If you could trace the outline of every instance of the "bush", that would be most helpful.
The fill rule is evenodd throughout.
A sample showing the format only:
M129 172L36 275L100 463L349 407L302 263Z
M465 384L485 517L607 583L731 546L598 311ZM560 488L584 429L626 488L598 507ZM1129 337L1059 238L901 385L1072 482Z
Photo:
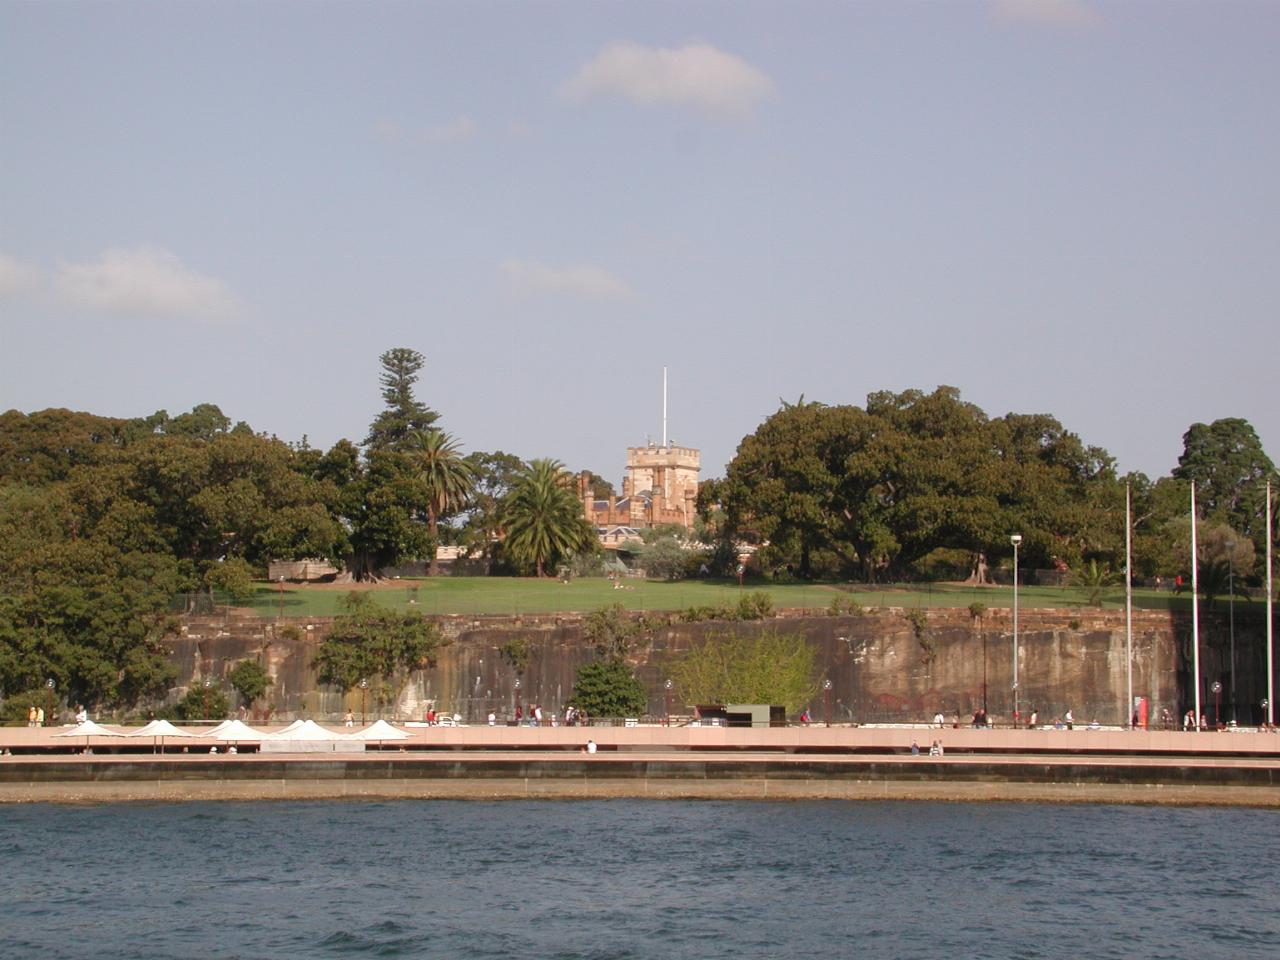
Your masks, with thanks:
M583 665L578 671L573 691L572 703L593 717L638 717L647 711L647 698L643 686L625 662L619 658L611 658Z
M769 595L762 591L754 591L741 597L738 604L738 618L744 620L760 620L767 619L773 614L773 602Z
M816 651L802 634L766 630L756 637L721 636L708 638L694 645L688 653L673 664L672 674L686 702L695 704L744 703L784 705L789 712L794 712L809 702L816 693Z
M226 594L232 603L239 604L252 600L257 590L253 582L254 568L243 559L233 557L213 565L205 575L206 586L212 591Z
M980 602L974 602L969 605L968 610L972 619L979 620L983 618L987 610L986 605Z
M229 681L247 706L251 706L253 702L262 697L271 683L270 677L266 670L255 660L244 660L237 664L228 676Z
M225 693L219 687L212 687L207 690L201 685L190 687L179 703L164 708L156 713L160 718L181 721L194 721L206 719L223 719L229 714L229 702Z

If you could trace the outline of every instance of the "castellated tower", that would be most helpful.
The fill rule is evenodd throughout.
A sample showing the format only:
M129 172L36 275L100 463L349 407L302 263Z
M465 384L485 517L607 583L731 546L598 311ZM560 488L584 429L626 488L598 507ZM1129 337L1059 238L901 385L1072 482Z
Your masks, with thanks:
M651 444L644 447L627 448L627 473L624 483L623 496L629 500L631 519L630 526L640 527L677 524L690 529L694 523L700 468L700 451L689 447ZM650 503L646 505L638 495L651 491Z

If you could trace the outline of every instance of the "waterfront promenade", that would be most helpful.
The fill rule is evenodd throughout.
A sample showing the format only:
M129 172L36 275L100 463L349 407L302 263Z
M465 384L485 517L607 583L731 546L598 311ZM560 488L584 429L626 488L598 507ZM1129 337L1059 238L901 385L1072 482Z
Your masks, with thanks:
M494 799L539 797L802 798L1067 801L1246 805L1280 807L1280 733L1097 730L981 730L945 727L812 727L746 729L715 727L406 727L406 739L315 750L256 752L258 741L238 741L238 754L210 753L210 740L197 738L140 739L56 737L68 728L0 728L0 748L13 753L0 760L0 802L298 798L418 797ZM927 756L932 741L941 739L945 755ZM585 753L588 738L598 746L597 754ZM333 726L335 738L349 731ZM913 739L922 753L909 753Z

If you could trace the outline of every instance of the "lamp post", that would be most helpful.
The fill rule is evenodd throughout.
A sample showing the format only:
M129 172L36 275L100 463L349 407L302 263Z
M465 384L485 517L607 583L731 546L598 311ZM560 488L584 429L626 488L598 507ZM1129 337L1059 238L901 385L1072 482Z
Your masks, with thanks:
M1018 588L1019 572L1018 551L1023 538L1021 534L1012 534L1010 539L1014 552L1013 577L1013 678L1012 682L1013 702L1013 718L1014 726L1018 726L1019 716L1019 660L1018 637Z
M357 686L361 689L362 699L361 721L362 725L366 723L366 700L369 683L368 678L361 678Z
M832 681L828 679L823 682L824 700L825 723L828 728L831 726L831 715L830 700L832 685Z
M521 681L518 676L514 681L515 715L517 725L519 721L520 705L520 693Z
M212 682L210 678L205 678L203 682L203 691L202 695L203 711L203 717L206 722L209 720L209 695Z
M1264 698L1259 702L1263 713L1263 720L1264 726L1269 726L1269 722L1267 719L1268 715L1267 711L1270 703L1268 698Z
M1236 662L1234 638L1234 580L1233 567L1234 551L1236 544L1234 540L1226 540L1225 545L1228 554L1229 574L1229 645L1230 667L1230 684L1229 703L1232 722L1238 721L1236 706L1237 700L1236 671Z
M667 679L665 683L665 716L664 725L670 726L671 702L673 683L672 679Z
M1211 691L1215 696L1215 727L1220 726L1220 696L1222 689L1222 684L1218 681L1214 681L1211 686Z
M46 711L46 719L49 724L53 726L53 718L54 692L56 688L56 681L52 678L48 678L45 684L47 696L48 707Z

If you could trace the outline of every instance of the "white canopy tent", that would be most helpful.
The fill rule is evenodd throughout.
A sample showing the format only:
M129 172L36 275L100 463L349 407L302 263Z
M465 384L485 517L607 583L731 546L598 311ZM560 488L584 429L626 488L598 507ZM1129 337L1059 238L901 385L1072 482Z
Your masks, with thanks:
M203 735L224 742L229 741L234 742L259 741L264 738L265 734L248 726L238 719L231 719L223 722Z
M281 731L262 735L261 740L261 748L263 752L363 752L364 743L349 735L328 730L311 720L298 721Z
M409 734L395 727L386 721L381 719L363 729L347 735L349 738L367 741L379 741L408 739Z

